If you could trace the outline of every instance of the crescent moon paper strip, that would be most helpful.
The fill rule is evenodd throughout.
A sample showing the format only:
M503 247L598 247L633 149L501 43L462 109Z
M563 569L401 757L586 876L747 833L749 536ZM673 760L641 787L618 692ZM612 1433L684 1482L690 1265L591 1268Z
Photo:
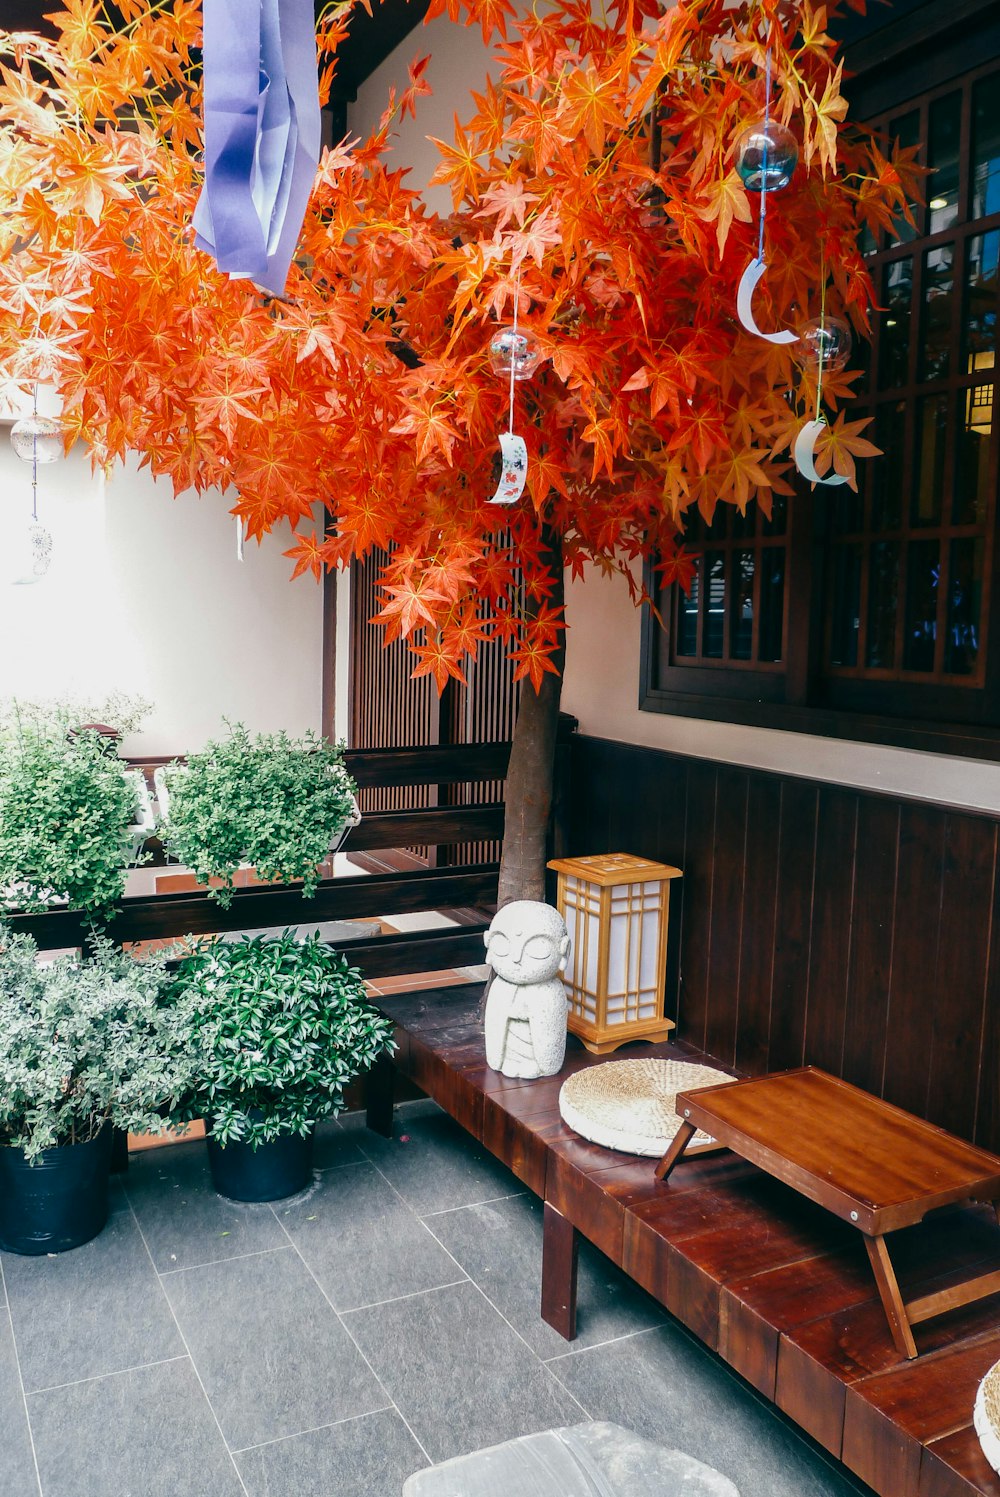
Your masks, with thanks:
M524 439L511 432L500 434L499 440L501 449L502 467L501 479L494 494L489 502L498 505L511 505L517 502L524 490L527 474L527 448Z
M761 258L755 258L748 265L740 281L737 296L737 310L739 319L744 328L755 336L775 344L786 344L799 341L797 334L788 329L766 334L759 328L754 318L752 306L753 297L757 286L766 271L766 264Z
M829 485L841 485L849 481L845 476L833 473L823 478L817 471L814 463L815 445L825 426L824 421L815 420L804 423L796 438L793 449L793 454L796 467L800 474L812 482Z

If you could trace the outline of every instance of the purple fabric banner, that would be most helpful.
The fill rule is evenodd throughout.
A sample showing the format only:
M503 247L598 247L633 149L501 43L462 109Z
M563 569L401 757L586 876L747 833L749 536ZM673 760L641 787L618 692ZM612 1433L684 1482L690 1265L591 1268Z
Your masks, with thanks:
M283 294L311 192L320 153L321 133L313 0L204 0L204 86L205 182L194 216L197 245L215 258L221 270L235 278L249 278L274 295Z

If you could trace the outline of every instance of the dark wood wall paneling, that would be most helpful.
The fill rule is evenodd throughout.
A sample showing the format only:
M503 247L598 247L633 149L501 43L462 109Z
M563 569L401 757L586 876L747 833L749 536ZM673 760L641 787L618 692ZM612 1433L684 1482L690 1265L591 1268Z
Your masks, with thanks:
M658 858L683 868L684 878L674 885L667 1004L680 1036L750 1075L813 1063L985 1147L1000 1149L999 1086L1000 901L997 816L578 736L573 741L571 851L575 854L621 851Z

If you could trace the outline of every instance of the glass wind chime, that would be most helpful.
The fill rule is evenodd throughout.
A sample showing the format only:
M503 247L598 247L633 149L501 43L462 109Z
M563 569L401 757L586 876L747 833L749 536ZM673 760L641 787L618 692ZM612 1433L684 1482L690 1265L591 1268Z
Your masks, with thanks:
M542 361L543 355L537 339L531 331L522 331L518 325L520 278L519 273L515 285L513 323L497 330L489 345L489 358L493 373L509 382L509 408L508 431L499 435L501 455L501 475L496 489L489 503L508 506L517 502L523 492L527 476L527 447L524 438L514 432L515 384L533 377Z
M63 427L58 420L38 414L36 387L32 414L14 422L10 434L11 443L18 458L31 465L32 504L31 518L20 538L9 579L13 585L29 585L39 582L49 570L53 548L52 534L38 519L38 466L52 464L64 457Z
M815 468L815 446L827 423L822 411L822 386L824 373L845 368L850 357L852 340L850 328L843 319L825 314L825 268L822 278L820 317L804 323L797 333L787 328L768 333L759 328L753 312L753 296L768 267L765 257L765 231L768 195L790 186L798 161L798 145L790 128L771 118L772 69L770 43L765 50L765 96L763 117L744 128L736 142L736 170L746 189L760 194L757 254L741 276L737 296L737 313L742 326L753 335L777 345L799 344L795 355L801 367L816 371L816 417L802 424L792 448L796 469L813 484L840 485L848 480L834 472L822 477Z

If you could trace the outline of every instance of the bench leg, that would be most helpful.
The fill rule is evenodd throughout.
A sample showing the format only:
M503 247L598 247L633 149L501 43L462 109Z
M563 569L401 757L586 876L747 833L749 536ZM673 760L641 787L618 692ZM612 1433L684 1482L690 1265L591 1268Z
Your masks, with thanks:
M915 1359L918 1354L907 1313L883 1236L869 1237L866 1233L865 1243L879 1292L897 1350L909 1359Z
M544 1207L541 1318L567 1340L576 1339L576 1324L577 1275L579 1235L573 1225L546 1201Z
M395 1069L389 1056L381 1055L368 1073L366 1088L366 1123L371 1130L387 1138L392 1138L394 1109L393 1100Z

